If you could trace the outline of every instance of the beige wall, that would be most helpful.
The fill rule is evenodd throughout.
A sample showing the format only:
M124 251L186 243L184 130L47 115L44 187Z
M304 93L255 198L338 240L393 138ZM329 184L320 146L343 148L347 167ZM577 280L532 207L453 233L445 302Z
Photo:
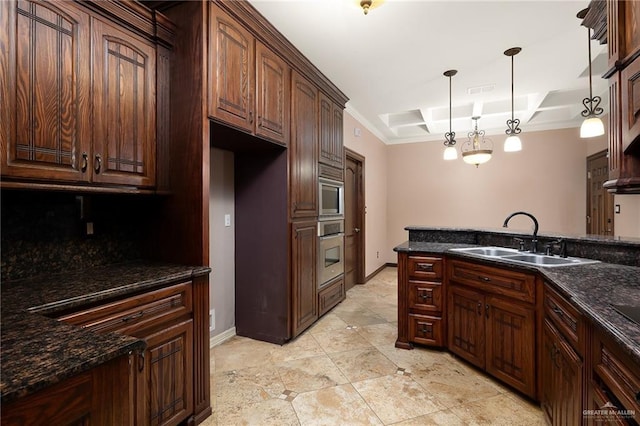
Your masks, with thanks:
M586 156L605 146L605 136L599 141L586 141L579 138L577 128L550 131L522 133L523 151L515 153L502 152L502 135L490 136L494 143L494 156L489 162L477 168L466 164L460 159L451 162L442 160L443 144L434 142L388 146L388 200L390 207L388 217L388 239L387 260L396 258L391 248L407 239L405 225L500 228L506 215L522 209L536 216L540 224L540 232L557 232L575 234L585 234ZM510 228L531 231L531 221L525 217L517 217L510 222ZM467 138L458 137L458 146Z
M215 329L210 332L210 338L235 327L235 216L234 175L234 154L228 151L211 148L210 175L209 219L210 227L210 265L212 269L210 277L210 308L215 310ZM229 214L231 218L231 227L225 227L224 215Z
M396 262L387 255L388 248L387 237L388 210L387 191L387 147L382 141L369 131L349 113L345 111L344 118L344 143L346 147L365 157L365 197L366 211L365 234L365 275L369 275L388 261ZM355 136L354 128L360 129L360 136Z
M620 207L620 214L614 214L614 231L616 236L623 237L631 237L640 238L640 195L614 195L614 204L619 205Z

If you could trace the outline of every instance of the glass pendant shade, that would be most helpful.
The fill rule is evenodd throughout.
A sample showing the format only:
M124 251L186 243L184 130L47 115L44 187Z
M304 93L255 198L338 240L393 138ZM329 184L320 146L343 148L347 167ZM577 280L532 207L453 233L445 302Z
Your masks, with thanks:
M580 138L587 138L599 136L604 135L604 125L602 121L599 117L591 116L593 117L587 117L583 122L580 128Z
M474 165L479 166L477 165L483 164L487 162L491 159L492 154L492 150L478 150L476 151L462 152L463 157L463 161L468 164Z
M504 151L507 152L514 152L521 151L522 149L522 143L519 137L514 135L515 136L508 136L505 141L504 144Z
M456 160L458 157L457 153L457 149L453 146L447 146L444 151L443 158L445 160Z

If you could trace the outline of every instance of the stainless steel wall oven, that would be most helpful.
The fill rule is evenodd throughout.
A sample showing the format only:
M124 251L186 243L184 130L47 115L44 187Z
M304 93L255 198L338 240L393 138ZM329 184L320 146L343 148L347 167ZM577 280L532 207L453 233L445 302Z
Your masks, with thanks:
M344 220L333 220L329 221L323 221L319 222L319 262L318 266L319 274L318 281L320 287L344 273Z

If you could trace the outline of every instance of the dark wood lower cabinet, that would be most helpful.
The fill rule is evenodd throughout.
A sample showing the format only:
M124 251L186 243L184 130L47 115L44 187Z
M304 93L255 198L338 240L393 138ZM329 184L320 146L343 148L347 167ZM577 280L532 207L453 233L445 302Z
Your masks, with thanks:
M317 320L319 316L318 311L317 272L318 255L317 240L317 221L306 221L292 223L291 257L292 261L292 337L297 336Z
M484 369L485 361L485 330L483 313L484 311L484 296L478 292L458 286L451 285L449 289L450 293L449 297L448 320L448 346L449 350L475 365Z
M194 301L194 286L196 295L200 285L206 285L197 279L193 282L182 282L127 298L66 315L58 319L62 321L100 332L117 332L145 340L147 348L132 361L133 401L135 416L135 424L173 426L185 421L194 414L194 390L199 382L194 369L194 361L200 362L201 354L197 356L195 348L198 339L194 339L194 315L199 300Z
M79 426L94 425L132 425L133 421L132 365L133 355L127 355L108 362L94 369L70 378L2 407L1 424L5 426L21 425L42 426L57 425Z

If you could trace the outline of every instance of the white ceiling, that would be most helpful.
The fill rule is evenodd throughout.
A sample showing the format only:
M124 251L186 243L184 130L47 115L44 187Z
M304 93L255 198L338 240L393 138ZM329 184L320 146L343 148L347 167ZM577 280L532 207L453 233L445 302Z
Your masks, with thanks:
M478 127L493 135L504 135L507 120L511 115L511 60L502 53L510 47L520 46L523 50L514 57L515 79L515 118L521 119L522 139L529 131L576 127L581 124L582 99L588 96L588 73L587 30L576 16L577 12L588 6L588 0L433 1L429 0L387 0L364 16L358 0L249 0L256 8L349 98L347 110L387 144L427 141L443 141L449 125L448 79L442 72L457 68L458 73L452 80L453 128L457 141L463 141L472 127L472 116L479 115ZM606 47L592 40L594 94L603 97L601 106L608 112L607 81L599 77L606 71ZM468 94L470 88L480 93Z

